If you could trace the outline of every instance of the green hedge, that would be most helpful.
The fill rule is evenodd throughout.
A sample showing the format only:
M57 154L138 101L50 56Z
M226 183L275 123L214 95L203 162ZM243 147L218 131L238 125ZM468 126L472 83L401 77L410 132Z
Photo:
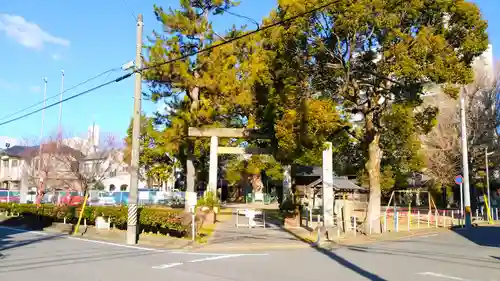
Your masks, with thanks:
M186 220L186 216L182 210L178 210L163 208L142 207L138 209L138 222L142 231L166 234L173 236L186 236L190 231L190 221ZM0 203L0 212L7 212L11 214L18 214L24 217L29 218L37 217L38 219L43 218L45 222L62 222L65 217L67 222L76 223L81 210L80 207L63 206L59 206L48 204L44 204L40 206L33 204ZM91 225L95 224L95 219L99 216L110 217L112 223L116 228L125 229L127 225L127 220L128 208L125 206L87 206L84 211L82 219L85 219L87 223Z

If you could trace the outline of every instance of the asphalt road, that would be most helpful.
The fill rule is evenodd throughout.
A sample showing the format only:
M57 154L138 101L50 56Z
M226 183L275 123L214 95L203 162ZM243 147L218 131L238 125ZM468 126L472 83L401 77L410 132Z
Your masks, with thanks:
M152 249L78 239L37 232L22 232L11 229L0 227L0 280L19 281L31 280L46 281L95 281L162 280L189 281L230 280L241 281L270 280L283 281L342 280L424 280L487 281L500 280L500 235L484 240L485 233L476 233L467 237L461 234L448 232L436 235L368 245L338 248L333 250L303 249L274 251L263 253L210 253L180 252Z

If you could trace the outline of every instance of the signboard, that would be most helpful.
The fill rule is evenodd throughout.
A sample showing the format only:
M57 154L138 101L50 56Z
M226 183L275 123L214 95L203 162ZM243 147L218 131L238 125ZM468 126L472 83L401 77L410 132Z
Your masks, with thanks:
M463 183L463 177L461 175L457 175L455 178L455 183L460 185L461 184Z
M186 203L187 205L192 207L196 206L197 202L197 193L195 192L186 192Z

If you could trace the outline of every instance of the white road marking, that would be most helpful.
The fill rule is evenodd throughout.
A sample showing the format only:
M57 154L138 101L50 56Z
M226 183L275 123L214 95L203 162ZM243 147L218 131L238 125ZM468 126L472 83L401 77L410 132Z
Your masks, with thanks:
M119 247L138 250L145 251L149 251L159 253L166 253L183 255L204 256L235 256L234 254L218 253L189 252L181 251L174 251L157 249L137 246L130 245L126 245L117 243L82 238L70 236L65 234L59 235L45 232L41 231L35 231L17 228L2 226L0 226L0 229L4 229L20 233L28 233L40 235L45 236L51 236L86 242L111 246ZM254 254L242 254L239 256L266 256L270 254L265 253L256 253Z
M438 278L449 279L447 280L465 281L473 281L473 280L461 278L460 277L456 277L442 274L433 272L423 272L421 273L417 273L420 275L430 276Z
M221 253L195 252L174 251L168 253L175 254L183 254L190 255L209 256L222 256L235 255L237 254L225 253ZM242 254L240 255L247 256L267 256L270 254L266 253L249 253L247 254Z
M426 238L438 236L438 234L429 234L431 235L420 236L417 238Z
M171 263L169 264L165 264L157 266L154 266L151 268L156 269L162 269L171 268L177 266L183 265L183 263Z
M189 261L189 263L194 263L208 261L224 259L233 258L237 257L246 256L243 254L232 254L234 255L230 255L216 256L199 259Z

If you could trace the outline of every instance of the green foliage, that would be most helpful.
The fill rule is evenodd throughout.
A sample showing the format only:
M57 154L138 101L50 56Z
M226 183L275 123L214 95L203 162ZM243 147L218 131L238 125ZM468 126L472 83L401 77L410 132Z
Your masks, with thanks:
M365 168L370 177L370 204L378 205L383 182L379 182L382 171L391 178L422 166L417 154L419 145L418 137L407 133L418 128L427 132L432 124L433 109L424 109L421 114L414 114L417 108L423 107L421 97L424 87L430 83L442 85L448 94L454 96L457 92L456 85L466 84L472 81L471 61L487 48L486 22L482 19L479 10L475 4L460 0L452 1L439 1L427 0L406 2L387 0L371 0L349 1L338 2L319 12L312 14L309 18L300 20L273 31L273 39L280 42L286 49L276 48L282 52L288 52L287 56L299 62L291 67L296 74L285 73L293 79L302 74L301 80L314 83L302 83L301 93L307 91L310 84L315 88L311 91L339 102L338 107L348 114L361 114L364 128L357 137L366 162ZM271 16L282 19L323 4L327 0L281 0L279 9ZM378 217L378 213L369 213L369 217ZM370 212L378 209L370 207Z
M436 107L423 108L421 96L428 84L439 84L451 97L456 97L458 85L469 83L472 78L471 61L486 49L488 41L485 23L476 5L462 0L444 1L425 0L404 2L391 0L341 0L320 11L190 58L147 70L143 73L150 90L149 98L155 102L164 102L171 110L157 114L145 122L142 165L159 177L170 165L166 159L156 157L169 154L184 163L190 151L195 155L198 180L206 176L209 146L207 139L191 139L186 136L188 127L210 127L255 128L271 135L271 140L221 139L220 145L272 148L272 157L257 156L243 161L229 157L223 159L228 168L227 175L231 182L265 171L272 177L278 174L282 164L316 165L321 163L321 152L326 141L333 142L334 158L345 162L337 165L336 170L350 173L365 169L369 176L373 198L397 183L402 183L409 172L422 170L423 165L419 135L427 132L435 125ZM156 34L147 46L148 54L146 65L154 64L210 46L223 40L212 29L211 19L237 4L232 1L201 0L197 1L182 1L179 10L155 8L155 14L164 31ZM264 20L265 24L284 19L326 3L328 0L279 0L278 7ZM235 27L220 36L231 38L243 32L244 28ZM350 123L354 115L362 117L357 127Z
M198 208L201 207L207 207L211 210L213 210L215 207L220 208L220 201L216 194L214 192L208 191L199 199L198 199L196 207Z
M173 232L186 236L189 231L188 227L183 222L183 211L164 208L155 208L143 207L138 209L139 222L141 229L156 229L165 232ZM70 222L76 222L81 208L66 206L58 206L45 204L40 207L34 204L0 203L0 211L23 216L27 217L32 216L40 216L54 222L61 222L65 218ZM84 211L82 219L86 220L88 224L95 224L95 219L99 216L110 217L112 222L117 228L126 229L128 210L126 206L121 206L117 207L111 206L87 206Z
M248 180L251 176L255 175L259 175L263 172L265 172L265 175L272 179L277 180L281 180L283 177L283 171L282 167L280 163L276 161L274 157L266 155L254 155L247 159L242 160L240 157L235 157L228 161L228 164L226 165L225 174L227 180L232 184L234 184L243 180Z

